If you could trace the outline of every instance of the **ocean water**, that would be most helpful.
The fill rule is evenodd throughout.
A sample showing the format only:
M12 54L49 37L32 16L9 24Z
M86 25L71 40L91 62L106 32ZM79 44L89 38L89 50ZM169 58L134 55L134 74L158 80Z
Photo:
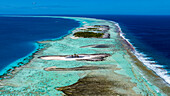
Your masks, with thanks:
M86 72L78 71L70 71L72 72L66 71L68 72L59 71L53 72L55 71L44 71L43 69L48 67L55 66L59 68L70 68L84 66L89 65L87 66L93 65L91 66L97 65L112 66L112 64L114 68L118 68L113 65L117 65L123 70L117 70L116 72L124 75L128 77L132 79L130 80L136 84L137 84L136 88L134 89L137 93L145 95L148 94L152 94L153 91L155 93L153 94L158 94L158 96L160 96L157 90L158 88L153 85L151 85L147 82L145 80L138 71L138 69L134 68L134 71L129 71L130 68L132 68L131 63L126 61L130 59L126 51L121 51L125 49L121 46L121 44L115 39L119 39L121 38L116 38L118 34L114 28L115 28L114 24L112 22L94 19L84 18L69 18L72 19L79 21L82 26L82 24L87 25L100 24L114 26L108 31L111 35L110 39L88 38L80 38L77 40L69 38L73 36L72 34L71 34L65 37L64 39L56 40L53 42L46 42L51 45L50 47L43 51L39 53L34 55L36 57L32 59L35 62L30 62L27 66L22 68L22 70L16 68L17 73L13 78L5 79L0 82L5 87L1 87L0 90L5 90L0 92L1 95L13 95L18 94L19 96L28 95L48 95L52 96L58 94L59 96L63 94L61 93L63 92L55 90L55 88L71 85L75 83L81 78L82 78L92 71L84 71ZM52 60L45 60L37 59L37 57L48 55L53 55L57 54L62 55L75 54L73 53L80 54L84 54L84 53L88 54L107 53L112 55L103 61L94 62L74 61ZM105 49L95 48L81 48L81 46L84 46L98 44L103 44L105 43L111 45L115 45L114 47L110 47ZM113 75L113 70L105 70L100 69L102 70L98 70L97 75L98 73L99 72L110 76L112 77L108 80L113 80L114 82ZM127 83L128 79L124 79L127 81L124 81L128 84L128 88L133 86L135 85ZM148 87L151 87L153 89L152 92L148 91ZM120 80L119 75L116 79ZM146 83L140 83L141 80ZM125 86L124 82L122 82L124 87ZM136 76L140 78L136 79ZM147 86L144 85L147 84ZM135 72L135 77L134 75Z
M127 52L123 51L117 51L115 54L113 50L125 50L121 46L120 42L117 42L116 38L118 33L114 32L115 30L113 26L109 32L113 35L111 35L111 39L105 39L87 38L85 39L81 38L78 40L76 40L69 38L73 35L69 35L64 39L58 40L54 42L48 42L51 46L45 50L44 50L42 54L36 54L34 59L33 57L34 62L30 62L27 66L28 67L23 67L23 69L19 71L18 72L14 77L9 79L5 79L1 81L1 84L5 85L5 87L1 87L1 90L6 90L0 93L0 94L4 94L8 93L9 95L18 94L22 96L26 94L32 95L33 94L39 94L39 93L47 95L61 94L61 91L56 91L55 88L58 87L67 86L73 84L79 79L80 79L80 73L83 77L85 75L84 72L78 72L80 71L72 72L47 72L42 69L45 68L53 66L65 68L79 67L80 66L94 64L98 65L99 64L106 64L115 65L113 64L119 65L120 69L121 68L126 70L118 70L120 74L123 74L131 78L131 81L136 83L137 85L136 90L141 93L142 91L142 94L148 94L148 89L145 87L152 87L154 92L160 94L156 87L152 85L150 86L141 75L141 74L135 71L139 70L134 70L136 75L140 77L137 81L135 76L133 72L128 70L131 66L127 60L129 58L128 54L122 55L123 54ZM75 54L73 53L79 54L88 53L86 54L99 53L108 53L113 55L109 57L104 61L98 62L90 62L90 63L78 61L58 61L52 60L46 61L36 58L43 55L56 54L64 55L69 54ZM108 49L103 50L99 49L82 48L79 46L84 46L98 44L104 44L104 43L108 44L112 44L116 46L115 47L111 47ZM81 24L85 24L82 22L87 22L91 25L92 23L96 24L101 24L106 25L104 24L114 25L110 22L104 21L104 22L99 20L97 23L95 19L90 20L89 18L79 19L74 18L74 20L78 20ZM141 79L145 83L140 83ZM44 39L52 39L48 37ZM68 29L67 31L66 35L68 33ZM15 70L20 70L16 68ZM13 87L15 85L18 87ZM148 86L145 86L146 83ZM33 41L34 42L38 40Z
M124 34L123 34L130 42L140 54L140 60L142 60L149 68L153 70L168 83L170 83L170 22L170 16L136 16L110 15L87 15L83 17L91 17L100 19L111 20L116 22L120 24L121 29Z
M68 34L68 30L70 30L80 25L79 24L77 21L69 19L48 18L44 18L28 17L2 17L1 15L0 20L0 70L1 70L11 63L12 63L19 59L20 58L27 56L30 53L36 49L35 43L37 41L49 39L55 39L65 35Z

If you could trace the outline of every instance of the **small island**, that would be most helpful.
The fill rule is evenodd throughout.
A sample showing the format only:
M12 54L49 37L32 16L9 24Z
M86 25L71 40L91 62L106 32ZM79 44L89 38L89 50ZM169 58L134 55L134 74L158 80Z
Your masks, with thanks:
M49 56L51 55L47 56L43 56L37 57L44 60L60 60L71 61L75 60L80 61L103 61L104 59L105 58L109 56L110 56L110 54L102 53L100 54L84 54L70 55L55 55Z
M77 32L73 34L75 35L73 36L77 37L90 38L94 37L95 38L103 38L101 37L105 34L104 33L100 33L88 32Z
M81 27L75 28L74 30L70 30L70 34L60 39L49 40L39 41L36 52L30 56L26 58L16 66L7 71L7 73L1 76L0 85L0 96L12 96L16 95L23 96L66 96L64 95L73 96L164 96L164 92L168 96L169 96L169 84L168 86L155 74L145 66L143 64L135 55L131 49L133 46L122 36L120 26L115 22L104 20L91 18L73 17L58 17L61 18L68 19L72 19L81 23ZM158 66L158 70L165 70ZM158 81L160 85L156 85Z
M109 26L105 25L95 25L91 26L85 26L78 28L75 30L73 35L76 37L91 38L110 38L110 34L108 32L109 28L110 30Z

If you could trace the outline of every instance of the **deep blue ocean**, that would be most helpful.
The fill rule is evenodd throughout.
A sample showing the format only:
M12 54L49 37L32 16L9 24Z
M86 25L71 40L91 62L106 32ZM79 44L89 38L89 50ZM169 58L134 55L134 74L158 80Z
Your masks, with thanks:
M27 56L30 53L35 50L36 46L35 45L36 41L38 41L48 39L53 39L58 38L67 34L68 34L68 31L74 28L79 26L80 24L76 21L68 19L64 19L48 18L29 17L28 17L0 17L0 70L1 70L9 64L14 62L20 58Z
M158 64L165 65L164 67L167 69L170 69L170 16L140 16L134 15L136 16L127 15L129 16L123 15L125 16L117 15L90 15L92 16L90 16L88 15L83 17L91 17L100 19L111 20L116 22L119 23L123 33L125 33L125 37L136 47L136 49L142 53L147 55L148 57L152 57L152 60L156 60Z
M170 83L170 40L170 16L147 16L129 15L87 15L81 17L91 17L101 19L109 20L117 22L121 28L121 29L124 34L125 38L128 39L139 53L142 54L143 58L148 58L147 61L155 61L156 63L152 64L150 63L149 67L153 70L160 76L166 80L166 82ZM162 70L162 68L164 69L166 70Z
M48 18L18 17L0 17L0 46L1 44L0 51L0 70L4 68L4 67L20 58L26 56L34 50L35 50L35 42L41 40L58 38L64 35L68 34L68 30L70 30L74 28L79 26L79 23L73 20L65 19ZM167 75L169 79L170 63L170 16L145 16L115 15L75 15L73 16L86 17L91 17L101 19L110 20L119 23L123 33L125 33L125 37L132 43L139 53L144 54L146 58L151 58L148 60L155 61L157 65L161 65L164 67L161 67L169 71L162 74L161 74L165 79ZM156 71L160 69L156 69L155 71ZM159 71L159 73L161 72L163 71Z

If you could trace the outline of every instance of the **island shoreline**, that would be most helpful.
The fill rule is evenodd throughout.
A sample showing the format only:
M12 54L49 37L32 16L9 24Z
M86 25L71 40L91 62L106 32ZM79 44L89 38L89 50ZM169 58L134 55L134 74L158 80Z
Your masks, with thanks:
M122 43L127 44L129 47L131 51L134 51L136 49L133 46L130 42L128 42L125 38L121 37L121 31L119 30L116 31L119 32L119 34L122 40L121 41L124 41ZM46 45L42 43L43 41L38 42L38 45L40 45L38 48L38 49L36 49L37 51L36 52L32 54L32 58L30 59L31 62L32 58L34 58L34 55L37 54L38 52L41 52L42 50L45 50L45 48L40 48L41 45L41 43L42 45ZM48 42L50 42L50 41L61 40L64 39L65 37L69 35L72 34L71 32L76 29L74 28L72 30L69 30L68 34L65 35L60 38L58 38L53 40L44 40ZM136 55L129 51L128 49L127 52L130 54L130 56L132 56L133 57L133 55L135 56ZM30 63L29 62L25 64L22 65L17 67L21 67L23 66ZM116 24L116 22L113 21L109 21L109 22L113 22L113 24ZM80 26L79 27L81 27L83 24L80 23ZM15 68L17 68L16 66L13 71L15 71ZM9 74L9 73L6 73L6 74ZM73 16L72 18L74 18ZM69 20L69 17L68 17ZM137 57L134 57L137 58ZM160 78L162 78L160 77ZM60 17L59 17L60 18ZM62 17L61 18L62 18ZM108 21L108 20L107 20ZM118 26L119 27L119 26ZM76 27L77 28L77 27ZM39 48L40 48L40 49ZM126 49L126 48L125 49ZM140 61L140 60L139 61ZM142 62L141 62L142 63ZM11 72L12 73L12 72ZM3 79L2 79L3 80Z
M129 55L130 55L133 60L134 62L135 60L134 64L139 68L141 68L139 69L145 73L142 73L144 77L146 77L148 81L152 82L152 83L162 89L164 90L162 91L168 94L169 90L167 90L170 86L170 84L167 82L166 82L165 78L163 78L160 76L153 70L149 68L147 68L149 67L145 65L144 62L139 59L137 55L135 55L137 51L133 45L125 38L123 34L124 34L121 30L121 29L118 23L113 21L117 27L117 32L119 32L120 39L121 38L123 39L121 40L120 41L126 50ZM148 77L150 76L153 76L152 78ZM155 78L154 80L150 80L154 78L153 77ZM156 81L158 82L155 82Z

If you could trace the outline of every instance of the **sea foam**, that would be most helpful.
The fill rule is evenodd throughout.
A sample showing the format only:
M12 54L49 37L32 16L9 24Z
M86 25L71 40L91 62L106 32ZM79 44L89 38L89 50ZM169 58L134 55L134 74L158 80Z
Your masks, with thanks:
M142 63L150 69L152 70L160 77L167 83L170 84L170 75L169 77L168 72L166 69L165 70L163 65L159 65L157 61L156 61L149 60L153 58L147 56L147 55L143 53L138 51L136 47L135 48L131 42L130 44L130 40L126 38L125 38L124 34L121 29L118 23L114 22L115 24L115 26L119 29L117 29L120 34L120 37L126 41L133 50L131 51Z

